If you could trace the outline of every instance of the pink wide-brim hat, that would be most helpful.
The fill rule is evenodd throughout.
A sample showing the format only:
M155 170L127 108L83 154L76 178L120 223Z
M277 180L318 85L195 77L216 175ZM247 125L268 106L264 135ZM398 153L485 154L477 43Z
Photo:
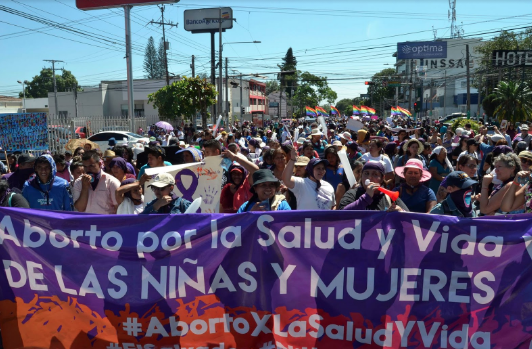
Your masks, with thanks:
M421 160L417 159L409 159L405 165L400 167L395 168L395 172L399 177L404 178L405 178L403 173L406 168L411 168L418 169L422 171L422 177L420 181L423 182L428 180L432 177L431 173L423 168L423 164Z

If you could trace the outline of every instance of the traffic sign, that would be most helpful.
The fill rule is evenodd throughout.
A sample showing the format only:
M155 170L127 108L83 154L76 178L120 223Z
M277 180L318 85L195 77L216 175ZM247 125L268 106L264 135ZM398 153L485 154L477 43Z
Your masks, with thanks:
M401 86L401 82L399 81L388 81L387 86L390 87L399 87Z
M368 94L360 94L360 98L368 98L371 96Z

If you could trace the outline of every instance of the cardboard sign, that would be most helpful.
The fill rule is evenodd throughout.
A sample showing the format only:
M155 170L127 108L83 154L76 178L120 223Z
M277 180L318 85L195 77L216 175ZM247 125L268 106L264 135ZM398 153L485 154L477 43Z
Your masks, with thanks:
M358 120L350 119L347 124L347 128L355 132L356 132L364 127L364 124Z

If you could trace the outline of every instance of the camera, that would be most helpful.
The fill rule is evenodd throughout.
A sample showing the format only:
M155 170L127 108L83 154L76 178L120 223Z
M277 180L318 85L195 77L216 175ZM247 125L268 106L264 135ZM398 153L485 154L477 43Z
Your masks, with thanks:
M495 130L494 129L494 126L488 126L488 130L491 131Z

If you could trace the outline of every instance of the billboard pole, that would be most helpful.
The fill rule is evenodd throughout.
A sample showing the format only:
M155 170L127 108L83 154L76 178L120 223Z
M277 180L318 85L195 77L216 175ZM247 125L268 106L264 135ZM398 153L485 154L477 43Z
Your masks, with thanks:
M133 81L132 61L131 44L131 27L130 14L132 6L128 5L124 5L125 23L126 45L127 78L128 100L128 114L131 119L130 123L131 132L135 134L135 125L134 104Z
M222 51L223 47L222 40L222 10L223 9L219 8L219 15L218 19L219 23L219 90L218 88L219 93L218 106L219 111L219 115L223 115L223 88L222 81L223 77L222 64Z

